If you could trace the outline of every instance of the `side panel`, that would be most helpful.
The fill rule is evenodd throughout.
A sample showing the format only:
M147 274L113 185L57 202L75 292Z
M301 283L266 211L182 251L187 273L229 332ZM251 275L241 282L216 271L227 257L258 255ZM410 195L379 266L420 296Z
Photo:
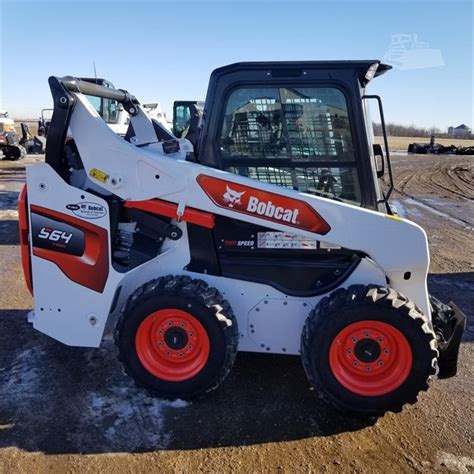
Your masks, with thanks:
M110 267L109 224L108 207L107 202L96 196L68 185L47 165L38 165L27 168L28 198L29 214L32 280L34 291L34 309L28 317L36 329L68 345L96 347L100 345L105 325L117 285L122 277ZM84 218L78 217L77 213L81 214L80 205L85 202L95 204L101 212L85 209L82 214Z
M187 272L191 277L203 279L210 285L216 287L230 303L238 322L240 336L239 351L280 353L299 355L301 333L304 323L310 312L324 295L302 298L288 296L271 287L266 285L210 275ZM375 284L383 285L385 280L384 275L370 260L364 259L342 286L346 287L356 283L365 284L369 281Z
M179 226L183 232L183 238L173 242L167 241L161 254L154 259L128 272L120 283L120 296L112 314L110 315L104 336L110 338L121 308L130 294L139 286L157 277L172 274L188 275L192 278L203 280L220 291L224 298L228 300L237 319L239 330L239 351L266 352L299 355L301 331L305 321L311 311L325 294L309 297L297 297L289 296L268 285L203 273L196 273L186 268L190 258L188 240L187 224L182 222ZM385 277L378 267L368 259L362 259L358 266L341 287L370 282L374 284L385 285Z

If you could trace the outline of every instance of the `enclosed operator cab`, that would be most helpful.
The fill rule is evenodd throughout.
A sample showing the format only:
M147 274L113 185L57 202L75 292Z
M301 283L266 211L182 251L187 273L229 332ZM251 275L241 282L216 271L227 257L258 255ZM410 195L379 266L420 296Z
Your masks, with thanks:
M391 184L386 187L384 196L380 184L386 169L391 183L391 173L387 146L385 140L385 158L379 145L374 145L367 103L370 98L379 100L378 96L365 96L365 88L371 79L392 68L377 61L336 61L237 63L214 70L211 77L206 101L202 128L195 152L198 162L244 176L296 190L386 212L386 201L391 191Z

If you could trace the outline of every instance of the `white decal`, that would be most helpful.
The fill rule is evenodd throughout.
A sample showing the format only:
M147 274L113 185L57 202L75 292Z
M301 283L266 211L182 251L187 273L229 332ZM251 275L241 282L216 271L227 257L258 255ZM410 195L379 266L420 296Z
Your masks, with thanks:
M241 205L241 198L246 192L247 191L239 192L238 192L226 186L226 193L223 195L224 201L228 206L228 207L232 208L237 205Z
M257 237L257 247L267 249L317 249L317 241L312 239L286 232L258 232Z
M89 202L82 202L75 204L69 204L65 207L75 215L84 219L95 219L100 218L106 215L107 211L105 207L100 204Z
M38 236L38 237L43 239L50 240L56 242L60 240L60 239L63 240L67 245L73 236L73 234L64 232L65 231L54 230L48 227L44 227L40 229Z
M297 224L297 220L299 212L299 209L286 209L282 207L274 205L271 201L266 202L260 201L257 197L251 196L248 202L247 211L286 222Z

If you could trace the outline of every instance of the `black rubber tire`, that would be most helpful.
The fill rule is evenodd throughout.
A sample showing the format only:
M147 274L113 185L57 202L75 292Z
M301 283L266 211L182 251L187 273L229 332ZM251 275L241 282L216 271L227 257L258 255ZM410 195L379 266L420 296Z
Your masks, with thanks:
M239 337L237 322L228 303L215 288L209 287L206 282L185 276L167 276L150 281L137 289L128 299L123 308L115 330L115 341L119 351L119 357L128 375L132 377L137 385L146 389L154 396L170 399L190 399L197 398L217 388L230 372L236 357ZM141 363L136 352L135 337L140 323L152 312L168 308L176 308L190 313L199 321L206 331L209 338L210 346L209 356L205 366L197 375L184 381L174 382L163 380L150 373Z
M301 354L303 365L310 383L327 401L340 410L373 416L382 416L386 411L400 412L405 404L415 403L419 392L428 388L428 383L437 370L437 360L438 354L436 337L431 326L419 308L412 302L393 289L374 286L354 285L346 289L339 289L322 299L306 320L301 337ZM363 396L348 390L334 376L329 363L329 353L332 342L339 332L350 324L365 320L375 320L391 325L400 331L408 342L412 351L412 366L406 379L398 388L386 394L377 396Z
M5 159L11 161L16 161L24 158L26 154L26 150L23 146L19 145L11 145L9 146L4 148L3 152L4 150Z

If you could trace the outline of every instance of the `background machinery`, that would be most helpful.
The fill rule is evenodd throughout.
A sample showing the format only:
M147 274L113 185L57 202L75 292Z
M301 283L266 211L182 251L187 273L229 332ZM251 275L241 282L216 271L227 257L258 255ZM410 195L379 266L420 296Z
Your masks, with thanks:
M8 117L8 112L4 111L0 111L0 159L17 160L22 158L25 156L26 152L25 148L20 145L18 132L16 131L14 121Z

